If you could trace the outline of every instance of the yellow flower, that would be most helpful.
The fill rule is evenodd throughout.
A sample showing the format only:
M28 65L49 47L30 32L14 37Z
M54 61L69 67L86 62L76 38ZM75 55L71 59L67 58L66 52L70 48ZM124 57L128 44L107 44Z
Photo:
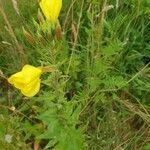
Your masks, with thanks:
M47 20L51 21L51 23L56 23L57 20L62 6L62 0L41 0L39 4L43 12L43 13L45 16Z
M33 66L29 65L25 65L20 72L16 73L12 75L8 78L8 82L13 85L18 89L22 91L20 92L24 95L28 97L31 97L35 95L39 92L40 86L40 81L41 83L40 77L42 73L42 69L41 68L37 68Z

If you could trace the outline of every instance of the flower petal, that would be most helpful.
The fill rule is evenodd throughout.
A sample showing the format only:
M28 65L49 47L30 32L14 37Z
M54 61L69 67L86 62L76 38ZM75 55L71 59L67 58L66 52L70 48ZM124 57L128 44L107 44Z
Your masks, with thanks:
M62 5L62 0L41 0L39 4L42 10L44 15L45 15L46 19L49 20L53 23L55 23L56 22L60 12Z
M34 67L34 66L29 65L25 65L22 70L22 74L23 74L25 81L27 84L31 82L33 82L31 81L37 79L35 78L40 78L42 71L42 69Z
M19 73L14 74L7 79L9 83L13 85L17 88L20 89L24 87L25 84L24 80L25 82L23 74L21 73L23 72L17 72Z
M21 89L22 94L28 97L32 97L38 93L40 89L40 84L41 80L38 78L35 80L34 80L23 88L24 89Z
M8 82L13 85L17 88L20 89L23 94L28 97L31 97L38 93L38 92L40 88L40 77L42 73L42 69L41 68L37 68L33 66L29 65L25 65L21 71L17 73L14 74L8 78Z

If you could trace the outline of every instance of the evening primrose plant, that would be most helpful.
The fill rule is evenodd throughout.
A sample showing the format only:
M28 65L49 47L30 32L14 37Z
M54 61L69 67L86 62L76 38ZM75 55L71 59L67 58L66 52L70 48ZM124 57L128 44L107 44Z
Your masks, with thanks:
M42 67L35 67L31 65L27 64L23 66L22 70L12 75L7 79L8 83L12 84L15 88L19 89L24 96L28 97L32 97L34 96L39 92L40 88L41 81L40 76L41 78L42 73L51 72L53 72L57 70L53 68L55 67L48 67L50 66Z
M150 93L150 84L149 79L150 69L149 24L149 12L150 4L149 0L127 0L123 1L115 0L63 0L63 6L61 10L61 4L59 0L17 0L13 0L19 9L19 16L12 7L12 1L8 0L0 0L0 7L3 3L3 16L0 15L0 52L0 150L10 149L11 150L68 150L106 150L131 149L150 150L150 135L149 131L150 115L149 113L150 107L149 97ZM63 37L58 40L56 34L58 23L58 17L63 27ZM23 63L18 55L20 46L22 47L26 56L29 61ZM16 49L15 43L17 39L19 45ZM62 16L59 17L60 11ZM10 140L6 140L9 136ZM55 16L51 17L52 13ZM39 9L40 13L37 15Z
M38 19L39 17L40 24L39 28L41 28L43 32L47 33L45 32L47 32L51 34L52 31L55 30L56 27L60 25L59 22L58 18L62 7L62 0L41 0L39 3L40 9L38 15ZM42 14L41 12L42 10ZM45 19L43 18L45 17ZM43 16L44 14L44 17Z
M47 21L52 22L50 23L55 24L57 22L58 18L62 5L62 0L41 0L39 3L40 6L44 15L45 15Z
M37 68L30 65L25 65L21 71L15 74L8 78L8 82L13 85L18 89L20 90L22 94L28 97L32 97L36 95L39 91L40 87L40 81L41 83L40 77L42 73L42 69L41 68ZM58 1L52 0L41 0L39 3L39 5L46 19L46 21L42 20L42 24L38 25L38 26L42 28L44 32L45 29L50 31L51 34L51 30L55 28L55 25L59 25L56 27L60 26L59 23L58 18L62 5L62 0L56 0ZM32 35L23 28L23 32L28 41L33 44L34 39L33 39ZM42 18L43 19L43 17L41 16Z
M34 25L36 29L36 36L33 36L34 33L31 33L26 30L24 26L22 29L23 29L23 33L29 43L32 45L38 41L42 41L40 40L43 39L43 36L47 38L51 38L52 41L55 36L58 39L60 39L62 35L61 25L60 24L58 19L62 6L62 0L56 0L58 1L52 0L43 0L39 1L39 7L37 16L38 20L37 22L34 18L33 21Z
M39 92L41 79L40 80L41 73L42 75L42 70L41 68L37 68L33 66L29 65L25 65L20 72L16 73L12 75L8 78L8 82L21 91L22 94L28 97L32 97L34 96Z

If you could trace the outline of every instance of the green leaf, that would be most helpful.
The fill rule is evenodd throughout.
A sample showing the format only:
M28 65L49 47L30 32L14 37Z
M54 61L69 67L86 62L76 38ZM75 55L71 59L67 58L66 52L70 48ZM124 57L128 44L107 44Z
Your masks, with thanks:
M83 146L83 144L84 140L82 131L74 128L71 128L65 131L63 135L61 135L61 139L59 141L58 145L56 146L56 150L58 149L59 150L82 150Z
M103 81L105 85L105 87L109 89L114 88L120 88L124 86L125 84L126 86L126 80L121 76L111 76L109 77L108 77Z
M104 58L108 58L112 56L117 55L122 49L123 45L121 41L117 40L114 41L107 46L103 47L102 52Z
M2 122L0 122L0 138L4 136L6 131L5 124Z
M143 150L150 150L150 143L149 143L145 145L142 149Z

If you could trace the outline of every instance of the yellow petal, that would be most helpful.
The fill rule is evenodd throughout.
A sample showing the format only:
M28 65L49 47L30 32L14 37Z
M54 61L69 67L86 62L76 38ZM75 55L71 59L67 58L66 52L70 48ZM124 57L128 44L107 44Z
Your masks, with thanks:
M40 89L40 84L41 80L40 79L36 79L34 80L23 88L24 89L21 89L22 94L28 97L32 97L36 95L39 91Z
M25 81L24 77L22 73L23 72L19 72L14 74L8 78L8 82L13 85L17 88L20 89L24 87L25 83L24 81Z
M13 85L17 88L21 90L22 93L26 96L31 97L38 93L38 92L40 88L40 77L42 73L42 69L41 68L37 68L33 66L29 65L25 65L21 71L17 73L14 74L8 78L8 82Z
M28 83L33 82L31 81L37 78L41 78L40 77L42 73L42 69L34 67L34 66L29 65L25 65L22 70L23 71L21 71L24 77L25 82L24 80L24 82L28 84Z
M41 0L39 4L42 10L44 15L45 15L46 19L52 22L52 23L56 23L57 20L62 6L62 0Z

